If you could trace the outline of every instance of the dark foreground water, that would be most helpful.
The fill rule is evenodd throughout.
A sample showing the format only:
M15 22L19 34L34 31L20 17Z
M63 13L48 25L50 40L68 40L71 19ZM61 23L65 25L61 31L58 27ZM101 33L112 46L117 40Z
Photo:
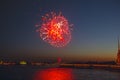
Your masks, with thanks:
M83 69L67 68L49 68L45 67L33 66L3 66L5 67L1 66L0 67L0 80L120 80L120 72L110 71L105 70L89 69Z

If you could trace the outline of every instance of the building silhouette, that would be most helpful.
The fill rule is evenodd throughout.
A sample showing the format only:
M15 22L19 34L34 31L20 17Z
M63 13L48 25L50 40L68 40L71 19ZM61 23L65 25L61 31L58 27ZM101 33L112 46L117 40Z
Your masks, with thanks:
M120 65L120 46L119 37L118 39L118 48L117 57L116 64L119 65Z

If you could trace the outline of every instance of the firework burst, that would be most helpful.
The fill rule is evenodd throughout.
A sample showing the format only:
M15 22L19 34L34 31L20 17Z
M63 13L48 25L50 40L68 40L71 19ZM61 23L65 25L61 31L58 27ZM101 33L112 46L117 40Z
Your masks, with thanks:
M71 39L71 35L70 24L69 24L67 19L60 13L57 15L56 13L52 12L49 14L45 14L45 16L42 16L42 23L37 25L39 28L37 30L40 34L40 36L42 39L43 40L51 45L55 47L61 47L65 46L69 43Z

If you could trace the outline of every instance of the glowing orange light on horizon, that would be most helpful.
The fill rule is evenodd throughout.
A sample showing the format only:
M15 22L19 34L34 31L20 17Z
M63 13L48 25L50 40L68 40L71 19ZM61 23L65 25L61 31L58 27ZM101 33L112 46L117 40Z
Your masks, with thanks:
M37 72L34 77L34 80L73 80L72 70L70 69L54 68L49 68L51 69L47 69L40 71Z
M39 29L37 30L40 32L40 36L42 39L43 40L51 45L55 47L62 47L66 45L70 42L71 38L71 34L69 26L70 28L70 26L67 19L62 15L61 14L60 12L58 15L55 13L51 12L50 14L46 14L46 15L42 17L42 23Z

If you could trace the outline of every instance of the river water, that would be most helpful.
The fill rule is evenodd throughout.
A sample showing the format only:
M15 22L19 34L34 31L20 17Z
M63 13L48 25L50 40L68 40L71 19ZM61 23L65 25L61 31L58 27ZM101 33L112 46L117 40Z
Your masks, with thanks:
M0 66L0 80L120 80L120 72L112 71L103 70L99 69L80 69L76 68L78 69L74 68L50 68L46 67L32 66Z

